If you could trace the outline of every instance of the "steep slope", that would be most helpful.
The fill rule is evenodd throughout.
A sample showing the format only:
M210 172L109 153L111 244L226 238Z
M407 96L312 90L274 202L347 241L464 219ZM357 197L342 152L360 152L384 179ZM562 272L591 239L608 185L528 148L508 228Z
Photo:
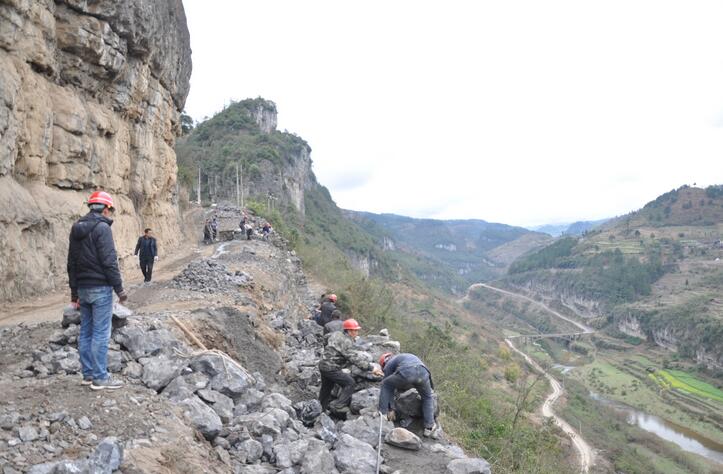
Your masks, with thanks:
M43 0L30 2L0 2L0 182L0 300L16 299L58 288L64 279L68 229L73 220L85 212L83 202L91 191L101 187L113 194L118 209L114 231L122 260L131 254L137 233L147 224L155 229L163 247L176 244L179 238L176 203L176 171L174 141L180 130L178 118L188 92L191 67L189 36L181 0L115 2L107 0L88 2Z
M620 333L649 341L715 370L723 370L723 303L720 299L723 289L721 258L723 254L723 187L717 186L702 189L685 186L659 197L638 211L612 221L580 238L564 238L541 250L515 262L504 280L513 285L520 286L537 293L550 295L567 302L583 315L604 314L607 318L607 329L611 334Z
M414 270L418 264L433 269L440 264L426 256L394 251L397 245L387 230L376 224L349 219L336 205L327 189L317 183L310 169L304 174L309 179L302 185L304 206L298 207L281 184L272 192L278 199L270 201L265 193L275 183L282 183L287 173L297 175L298 166L310 166L310 161L300 162L280 141L300 139L290 134L264 130L254 104L264 103L271 110L268 100L256 99L233 104L189 133L178 145L179 169L190 169L191 177L185 186L194 186L194 170L200 164L202 171L202 202L207 205L215 196L235 196L235 164L244 169L244 187L247 207L256 214L270 220L274 226L290 243L303 262L304 268L314 279L319 292L331 290L339 296L339 306L345 314L357 318L366 329L388 328L408 351L418 354L432 370L442 404L444 426L465 448L495 463L496 472L510 472L533 467L564 472L575 462L573 453L568 451L564 436L552 426L541 426L533 413L546 393L543 384L532 384L527 372L500 349L503 337L499 330L462 308L446 294L417 277ZM252 165L268 172L251 174ZM201 140L200 133L212 135L214 140ZM226 151L218 143L228 143ZM223 170L228 170L227 178L222 177Z

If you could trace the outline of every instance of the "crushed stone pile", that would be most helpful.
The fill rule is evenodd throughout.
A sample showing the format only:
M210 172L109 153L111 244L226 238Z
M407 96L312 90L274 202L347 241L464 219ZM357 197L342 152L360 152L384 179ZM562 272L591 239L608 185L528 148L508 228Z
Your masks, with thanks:
M230 272L224 264L212 259L203 259L191 263L179 274L172 279L170 285L171 287L183 290L210 293L214 293L226 290L237 289L240 287L249 287L253 285L253 277L247 273L242 271Z

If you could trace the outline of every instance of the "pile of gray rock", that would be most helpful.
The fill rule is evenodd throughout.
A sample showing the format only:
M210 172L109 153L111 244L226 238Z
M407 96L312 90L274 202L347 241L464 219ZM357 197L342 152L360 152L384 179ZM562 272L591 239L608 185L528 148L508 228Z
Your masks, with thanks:
M242 474L375 473L378 450L401 449L419 452L411 455L440 456L450 473L487 473L490 468L483 459L468 459L456 445L439 440L423 440L406 428L421 415L420 399L413 389L398 396L395 403L402 422L397 427L378 414L379 379L366 372L351 371L358 385L346 419L333 419L324 412L316 399L320 378L317 366L323 347L323 331L314 321L296 318L291 310L274 312L275 328L284 335L282 380L266 381L260 372L250 373L238 363L215 351L200 352L190 346L181 332L161 315L136 317L117 307L109 355L109 370L121 374L130 387L140 386L149 399L170 400L231 472ZM77 374L80 369L77 348L79 314L66 310L61 329L53 331L46 346L33 351L32 358L15 376L45 378L58 374ZM102 440L90 458L72 461L57 461L36 465L30 472L37 474L68 472L111 472L121 464L123 446L128 447L131 440ZM248 280L232 274L221 264L206 259L191 264L173 281L177 287L196 290L228 291ZM41 424L24 426L19 414L17 419L3 418L1 427L13 433L12 443L36 443L49 438L52 424L74 423L76 431L89 430L89 419L60 416L59 420L46 420ZM371 361L376 361L382 352L400 352L399 344L384 330L377 335L361 337L356 346ZM395 472L382 461L381 472ZM141 399L138 406L152 407Z
M253 285L253 277L247 273L241 271L231 272L224 264L212 259L202 259L191 263L179 274L171 280L170 286L181 290L202 292L207 293L214 293L226 290L237 289L240 287L248 287Z

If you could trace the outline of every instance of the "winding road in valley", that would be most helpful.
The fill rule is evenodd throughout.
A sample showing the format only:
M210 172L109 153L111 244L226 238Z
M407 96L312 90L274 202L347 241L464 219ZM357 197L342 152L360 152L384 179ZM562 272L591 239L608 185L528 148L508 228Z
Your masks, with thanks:
M553 405L565 391L559 381L552 376L530 357L515 346L512 341L514 336L505 339L506 344L515 352L522 356L529 365L547 378L553 391L545 400L541 408L542 415L547 418L552 417L556 425L569 436L578 454L582 473L588 472L594 461L594 453L592 448L569 423L564 420L553 411ZM580 334L589 334L595 331L591 328L557 312L545 305L526 296L515 293L485 284L479 283L471 286L465 299L469 298L469 292L476 288L481 287L513 297L526 300L541 307L557 317L574 325L580 329ZM556 337L560 334L542 334L535 337Z

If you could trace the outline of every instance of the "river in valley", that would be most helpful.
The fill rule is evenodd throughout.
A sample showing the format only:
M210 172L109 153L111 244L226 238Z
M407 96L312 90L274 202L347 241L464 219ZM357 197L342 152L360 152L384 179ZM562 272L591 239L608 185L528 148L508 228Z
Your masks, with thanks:
M595 400L625 414L629 423L634 424L646 431L650 432L663 439L672 442L685 451L694 453L723 465L723 443L705 437L687 428L656 416L638 410L624 404L606 399L595 393L591 393L591 397Z

